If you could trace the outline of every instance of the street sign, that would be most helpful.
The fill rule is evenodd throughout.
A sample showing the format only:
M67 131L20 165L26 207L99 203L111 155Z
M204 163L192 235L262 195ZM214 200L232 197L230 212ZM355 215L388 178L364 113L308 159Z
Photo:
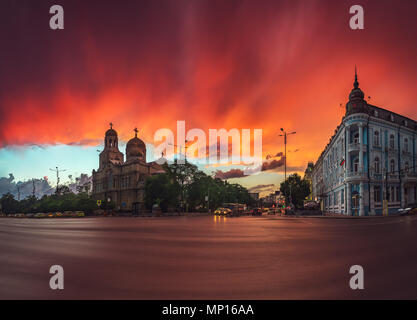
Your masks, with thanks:
M97 205L100 206L101 206L102 202L101 200L97 200Z

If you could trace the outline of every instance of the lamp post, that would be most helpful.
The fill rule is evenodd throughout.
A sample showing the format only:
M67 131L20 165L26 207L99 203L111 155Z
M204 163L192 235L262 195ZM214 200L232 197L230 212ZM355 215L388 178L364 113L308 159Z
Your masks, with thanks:
M283 136L284 138L284 171L284 181L286 181L286 163L287 157L286 153L287 137L289 135L296 134L295 130L294 132L287 133L283 128L280 129L282 133L283 134L279 134L279 136Z

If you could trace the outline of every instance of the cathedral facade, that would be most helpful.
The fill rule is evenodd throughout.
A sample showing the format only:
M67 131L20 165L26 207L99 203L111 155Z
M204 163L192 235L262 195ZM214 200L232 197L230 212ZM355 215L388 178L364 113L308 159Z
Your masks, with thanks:
M411 119L388 110L370 104L364 98L364 94L361 90L355 73L354 87L349 96L349 100L346 105L346 113L334 134L316 162L312 173L313 197L321 202L324 211L350 215L386 215L397 212L399 208L405 208L417 202L417 172L416 168L417 144L417 122Z
M126 146L126 161L124 161L124 154L118 150L118 135L110 123L110 129L106 131L104 141L104 149L99 156L99 167L97 171L93 169L93 199L105 202L111 202L115 204L115 209L119 211L130 211L138 213L144 209L144 188L146 178L152 175L164 172L163 167L155 162L146 163L146 146L144 142L137 137L137 129L135 129L135 136L129 140Z

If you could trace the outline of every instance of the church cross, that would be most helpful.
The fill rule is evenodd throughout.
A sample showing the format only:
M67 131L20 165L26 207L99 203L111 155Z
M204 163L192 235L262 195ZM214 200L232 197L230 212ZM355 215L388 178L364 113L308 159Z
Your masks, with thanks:
M112 129L113 123L111 121L109 124L111 129Z
M135 137L137 137L138 130L139 129L135 128L134 127Z

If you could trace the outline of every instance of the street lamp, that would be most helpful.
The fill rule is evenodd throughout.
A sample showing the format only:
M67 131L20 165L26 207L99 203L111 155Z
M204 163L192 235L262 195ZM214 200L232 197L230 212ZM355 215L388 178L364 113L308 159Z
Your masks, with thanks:
M287 157L286 153L287 137L289 135L295 134L296 133L295 131L293 132L288 133L282 128L281 127L280 131L284 133L279 135L284 137L284 169L284 181L286 181L286 163Z

